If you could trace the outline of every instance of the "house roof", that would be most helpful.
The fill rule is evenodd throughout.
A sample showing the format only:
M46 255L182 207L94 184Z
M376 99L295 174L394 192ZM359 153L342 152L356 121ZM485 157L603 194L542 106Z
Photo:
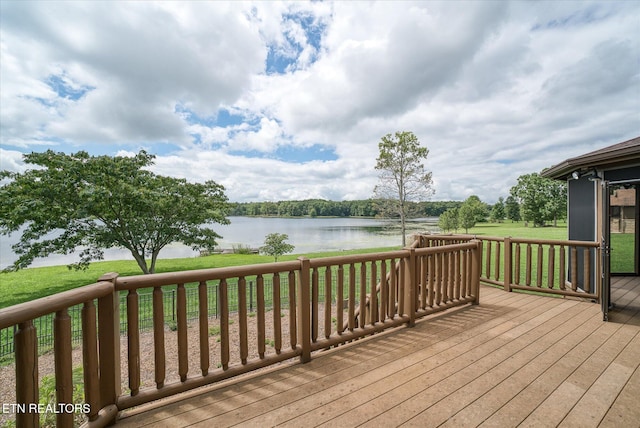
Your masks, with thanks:
M620 166L628 165L636 163L640 163L640 136L636 138L597 150L580 156L568 159L545 170L540 174L544 177L555 179L565 179L575 171L593 168L611 169Z

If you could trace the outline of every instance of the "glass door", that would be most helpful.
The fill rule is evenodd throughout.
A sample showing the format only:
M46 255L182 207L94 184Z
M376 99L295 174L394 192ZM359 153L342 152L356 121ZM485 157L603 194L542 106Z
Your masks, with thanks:
M610 272L614 275L638 275L638 244L639 240L638 217L639 213L638 206L639 201L638 194L638 183L617 184L613 183L609 187L609 226L609 236L611 252L610 257Z

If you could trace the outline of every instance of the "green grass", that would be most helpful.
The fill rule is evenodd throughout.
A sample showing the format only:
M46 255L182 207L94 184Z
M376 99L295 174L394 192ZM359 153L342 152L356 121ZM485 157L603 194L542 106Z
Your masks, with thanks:
M0 273L0 309L6 307L65 291L96 282L99 277L108 272L117 272L122 276L140 275L141 271L134 260L115 261L93 262L86 271L78 271L70 270L65 266L30 268L14 272ZM217 254L204 257L173 259L162 259L157 262L156 273L245 265L273 262L273 257L255 254ZM279 261L294 260L301 256L312 258L385 251L396 249L400 247L367 249L290 255L280 256Z
M611 273L633 273L635 270L635 253L634 249L635 239L635 235L631 233L615 233L611 235Z
M532 225L525 227L523 222L512 223L510 220L503 223L479 223L468 231L469 234L497 237L509 237L540 239L547 239L564 240L568 239L567 225L566 222L559 222L557 227L550 226L542 227L532 227ZM465 233L465 230L458 230L458 233Z

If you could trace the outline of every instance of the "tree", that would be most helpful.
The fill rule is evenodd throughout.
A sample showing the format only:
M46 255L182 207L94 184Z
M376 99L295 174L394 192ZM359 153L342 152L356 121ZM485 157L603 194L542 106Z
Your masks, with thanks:
M486 221L487 211L486 204L481 201L477 195L471 195L462 204L458 211L458 224L465 229L465 233L468 233L468 229L473 227L476 223Z
M374 189L374 195L383 202L383 215L396 215L400 217L402 240L402 245L406 246L406 219L408 211L408 202L425 199L433 194L432 183L432 172L426 172L423 163L427 158L429 152L427 148L421 146L416 136L411 132L396 132L394 136L388 134L381 138L379 145L379 155L376 161L375 169L379 171L379 183Z
M229 208L223 187L212 181L194 184L181 179L157 175L145 169L153 164L154 156L142 151L132 157L90 156L84 151L69 155L49 150L44 153L32 153L23 156L26 164L37 166L22 173L0 171L0 178L8 182L0 188L0 233L7 234L24 227L20 241L12 247L18 258L9 269L14 270L29 266L35 258L57 253L68 254L80 248L79 261L68 266L79 269L87 267L91 260L102 260L104 249L115 247L128 249L144 273L154 273L159 252L171 242L180 242L196 249L214 250L219 235L209 228L212 223L227 224L226 214Z
M276 263L280 255L292 252L295 248L294 246L285 242L288 238L287 234L274 233L270 233L265 237L264 246L260 248L260 252L270 256L274 256Z
M473 205L465 202L458 211L458 222L461 227L465 229L465 233L468 233L468 229L473 227L476 223L475 211Z
M505 203L505 207L506 217L514 222L521 221L520 208L519 204L514 196L511 195L506 198Z
M458 209L453 208L446 211L439 216L438 223L439 228L444 232L453 231L455 232L458 228L459 220L458 213Z
M500 223L504 220L505 216L505 207L504 200L501 196L496 203L497 204L494 204L492 208L490 217L492 221Z
M566 215L566 184L542 177L537 172L519 176L517 185L512 187L510 193L517 200L520 205L522 217L525 222L533 222L534 226L544 226L546 221L555 220L562 218Z
M567 212L567 189L566 182L556 180L546 179L548 196L547 202L545 206L546 219L550 221L553 220L554 227L557 227L557 220L566 218Z

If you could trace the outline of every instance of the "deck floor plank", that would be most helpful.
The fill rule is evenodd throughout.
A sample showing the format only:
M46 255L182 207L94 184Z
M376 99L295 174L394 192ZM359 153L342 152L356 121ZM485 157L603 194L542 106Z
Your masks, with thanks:
M440 313L418 322L414 328L401 328L319 354L306 364L290 363L219 384L201 391L195 391L127 413L117 424L122 427L237 426L404 426L567 426L640 427L640 278L620 278L613 281L612 301L617 305L610 313L610 322L604 323L597 304L577 299L563 299L506 292L492 287L481 286L481 304Z

